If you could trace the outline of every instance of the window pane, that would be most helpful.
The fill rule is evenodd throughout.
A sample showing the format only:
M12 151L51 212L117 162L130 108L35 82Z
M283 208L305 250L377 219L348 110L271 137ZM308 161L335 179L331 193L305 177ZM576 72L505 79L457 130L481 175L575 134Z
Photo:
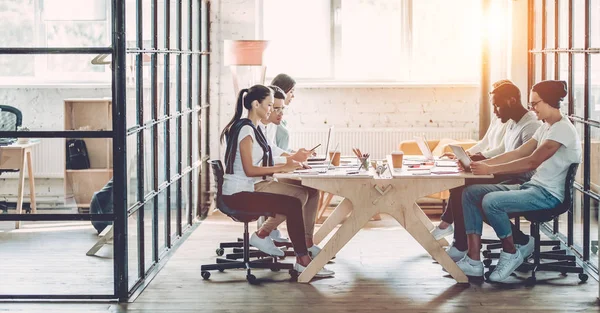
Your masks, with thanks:
M34 33L34 18L35 12L33 0L4 0L0 2L0 47L31 47L35 46ZM0 55L0 76L18 77L25 76L34 76L35 55Z
M409 47L402 47L402 2L395 0L381 0L377 1L359 0L342 0L341 11L342 27L341 58L336 76L345 79L354 80L358 79L367 80L385 80L406 79L407 71L406 53ZM412 38L417 39L420 35L416 35Z
M546 54L546 79L554 79L555 77L555 53L550 53Z
M534 83L536 83L542 81L542 69L543 71L542 64L542 54L538 53L539 54L534 54Z
M568 0L556 0L559 1L559 47L564 48L568 48L569 25L568 6Z
M591 127L591 149L590 158L591 164L590 175L591 191L597 194L600 194L600 129L596 127ZM590 198L590 218L591 224L590 229L591 245L591 257L593 258L594 264L598 264L598 239L599 231L598 227L599 223L599 202L592 198Z
M600 121L600 54L590 54L590 87L591 85L590 94L589 109L590 111L589 118L596 121Z
M546 12L546 37L545 48L555 48L555 0L546 0L546 6L545 4Z
M590 6L590 16L591 22L590 29L591 47L600 48L600 1L591 1Z
M573 231L574 237L574 245L577 247L583 247L583 228L584 222L583 217L584 203L584 199L583 201L584 195L579 190L575 189L574 192L574 205L573 209L574 219ZM579 248L578 251L582 252Z
M573 48L584 48L585 34L585 0L573 0L573 9L574 29L573 27L574 44Z
M411 81L436 81L449 82L453 81L470 82L478 80L480 70L481 36L481 6L480 1L473 0L457 2L453 1L427 0L413 1L413 30L412 37L413 41L411 75ZM506 22L505 18L504 9L496 3L492 5L492 12L496 12L489 21L489 37L495 39L491 42L493 50L505 40L503 26ZM457 16L470 16L470 18L457 18Z
M264 0L263 23L264 38L270 41L269 46L265 53L268 73L268 77L273 77L279 73L284 72L296 78L323 78L330 75L331 55L330 41L331 35L331 29L329 1L311 0L296 1L292 0ZM310 17L310 23L306 22L306 17Z
M585 75L584 66L584 54L574 54L573 57L574 84L573 88L574 100L574 115L580 117L584 117L584 73Z
M542 35L543 37L542 30L542 0L535 0L534 5L534 46L536 50L544 48L542 46Z
M0 47L31 47L35 46L34 33L35 33L34 28L35 9L33 0L4 0L0 2ZM4 64L2 64L2 68L4 68Z

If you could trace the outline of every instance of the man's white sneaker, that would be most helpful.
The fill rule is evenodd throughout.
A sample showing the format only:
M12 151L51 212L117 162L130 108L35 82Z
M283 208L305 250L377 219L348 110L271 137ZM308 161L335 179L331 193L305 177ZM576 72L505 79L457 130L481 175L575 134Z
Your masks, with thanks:
M278 229L275 229L270 232L269 236L273 241L281 243L288 243L292 242L288 239L290 238L283 237L281 233Z
M446 250L446 251L451 258L454 262L457 262L464 258L466 255L467 251L461 251L456 248L452 243Z
M496 267L489 277L489 280L495 282L501 282L507 279L523 262L523 257L518 249L515 254L511 254L501 251L499 260Z
M532 236L528 236L529 240L527 244L523 245L515 244L515 247L520 251L523 258L526 259L534 252L535 244L535 240Z
M484 274L484 266L482 262L481 261L473 260L468 257L466 254L463 258L456 263L459 268L463 271L465 275L472 277L482 277Z
M331 270L329 270L324 267L313 277L322 278L331 277L335 275L335 272ZM295 263L294 266L294 270L298 272L298 273L302 273L306 268L298 263Z
M285 252L280 249L276 247L272 239L268 236L264 238L260 238L256 233L253 233L250 238L249 244L263 252L275 256L285 256Z
M439 228L439 226L436 226L432 232L431 232L435 239L435 240L439 240L453 234L454 230L453 226L450 224L447 228L443 229Z

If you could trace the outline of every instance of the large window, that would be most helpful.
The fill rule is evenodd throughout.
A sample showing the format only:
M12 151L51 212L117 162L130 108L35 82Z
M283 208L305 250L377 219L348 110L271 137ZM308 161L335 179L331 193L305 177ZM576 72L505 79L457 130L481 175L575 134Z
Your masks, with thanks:
M600 33L598 26L600 22L600 1L590 0L534 0L534 32L531 70L533 83L549 79L558 79L567 81L569 85L569 96L563 103L562 111L568 115L574 124L581 139L584 156L576 178L576 188L573 211L573 221L569 220L566 213L559 220L559 234L591 267L598 268L598 245L599 223L598 216L600 193L600 68Z
M39 47L43 48L58 47L101 47L110 45L110 0L2 0L0 4L0 47ZM11 83L86 82L110 82L110 69L103 65L92 65L93 56L82 54L69 55L51 54L49 55L13 55L0 57L0 83Z
M489 28L494 52L506 49L507 34L504 30L509 18L504 1L493 1L492 15L482 19L481 0L450 1L440 0L281 0L259 0L258 36L271 41L266 58L268 76L273 76L282 71L302 79L352 81L434 82L476 83L479 79L482 29Z

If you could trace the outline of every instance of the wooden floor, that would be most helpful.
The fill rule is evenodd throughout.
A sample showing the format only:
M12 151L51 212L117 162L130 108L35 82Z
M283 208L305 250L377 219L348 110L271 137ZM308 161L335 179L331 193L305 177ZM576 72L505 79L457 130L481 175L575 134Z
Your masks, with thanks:
M540 282L534 287L524 287L523 277L514 277L510 284L473 283L469 286L456 285L411 237L389 217L384 216L382 221L372 222L351 241L328 267L337 273L334 278L315 280L310 284L291 283L287 273L255 270L256 277L264 279L260 286L251 286L245 280L245 273L241 271L214 272L208 282L201 279L199 267L202 263L213 263L218 242L235 238L241 234L243 226L217 214L203 222L175 254L146 290L131 304L94 304L44 303L29 304L0 303L0 312L201 312L419 312L504 312L511 310L522 312L595 312L600 310L597 304L598 283L592 279L587 283L581 285L575 274L565 277L552 273L538 275ZM26 264L45 261L41 258L37 260L22 260ZM0 277L2 286L7 282Z

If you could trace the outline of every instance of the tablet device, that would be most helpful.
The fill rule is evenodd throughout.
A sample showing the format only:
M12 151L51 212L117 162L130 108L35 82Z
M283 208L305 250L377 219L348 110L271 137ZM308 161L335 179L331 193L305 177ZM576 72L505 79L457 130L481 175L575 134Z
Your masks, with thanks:
M458 160L461 164L465 170L470 172L470 167L471 161L470 157L466 154L465 150L460 146L454 145L449 145Z

